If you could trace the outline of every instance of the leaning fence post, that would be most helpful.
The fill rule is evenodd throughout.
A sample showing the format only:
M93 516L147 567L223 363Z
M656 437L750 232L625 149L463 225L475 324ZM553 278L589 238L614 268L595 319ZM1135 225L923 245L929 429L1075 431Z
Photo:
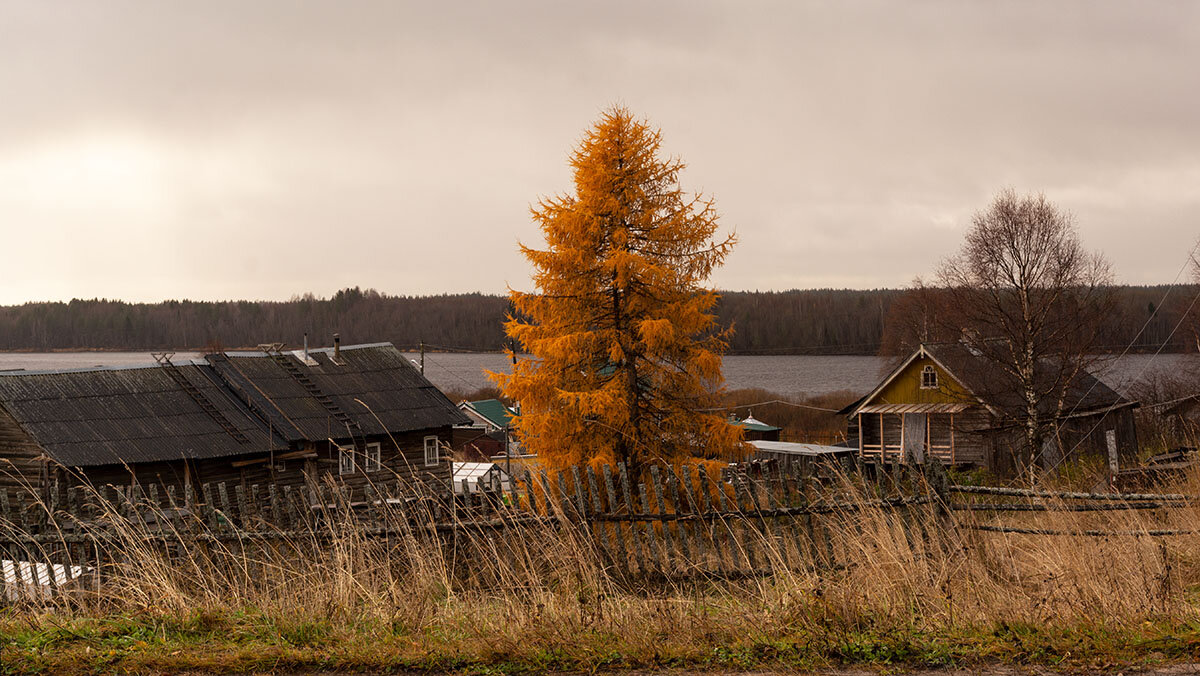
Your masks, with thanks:
M953 533L957 535L955 531L956 525L952 515L950 485L949 477L941 461L934 455L926 460L925 467L925 480L933 492L934 506L932 512L939 530L944 533Z
M631 551L637 562L640 572L644 573L648 571L648 559L644 552L642 538L639 532L627 468L625 463L619 462L617 466L622 495L628 516L629 534L632 545Z
M651 485L653 489L655 506L657 511L658 520L661 525L663 533L663 544L665 555L664 565L669 569L671 565L671 560L675 555L675 549L669 521L666 515L664 500L664 492L658 465L652 465L650 469Z
M937 504L939 513L944 517L949 515L950 495L949 477L937 456L928 458L924 466L926 482L933 491Z
M8 488L0 488L0 513L2 513L4 520L10 524L14 524L8 492Z
M632 552L633 543L627 548L625 544L625 536L621 521L615 517L619 513L616 492L614 488L612 471L611 466L606 464L602 468L602 474L606 495L608 499L607 510L607 515L613 517L612 521L614 526L614 536L621 559L621 564L624 568L623 572L632 573L631 561L629 557Z

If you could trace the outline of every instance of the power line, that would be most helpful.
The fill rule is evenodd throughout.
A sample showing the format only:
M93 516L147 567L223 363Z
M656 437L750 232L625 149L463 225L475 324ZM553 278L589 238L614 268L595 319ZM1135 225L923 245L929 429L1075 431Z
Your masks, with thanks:
M431 358L427 352L424 358L432 364L440 368L472 389L478 389L478 384L469 381L455 372L455 371Z
M1167 337L1134 378L1133 382L1140 380L1149 367L1151 361L1161 353L1163 348L1172 340L1175 334L1189 316L1200 297L1200 291L1198 291ZM1103 413L1100 418L1072 447L1067 453L1062 454L1059 460L1050 469L1055 469L1078 449L1080 445L1096 431L1103 423L1112 409L1110 408ZM1159 307L1165 302L1167 297L1177 284L1180 277L1190 264L1195 264L1197 251L1200 250L1200 239L1190 251L1172 283L1167 289L1160 301ZM1154 316L1152 313L1133 340L1135 343ZM1079 399L1080 403L1088 396L1098 383L1099 379L1095 379L1088 391ZM1116 359L1123 358L1130 348L1128 346Z
M781 404L801 408L836 413L840 410L798 403L780 399L766 401L732 406L719 407L700 409L696 409L697 412L709 412L731 410L742 408L748 408L772 404Z

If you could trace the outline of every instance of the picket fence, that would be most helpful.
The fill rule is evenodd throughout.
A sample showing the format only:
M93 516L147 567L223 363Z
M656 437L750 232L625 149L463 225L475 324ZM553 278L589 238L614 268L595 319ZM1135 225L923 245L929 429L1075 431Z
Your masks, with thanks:
M246 558L252 550L306 542L310 555L321 557L321 547L352 532L369 539L420 538L428 544L481 555L512 556L528 535L568 530L591 548L613 575L635 578L738 577L771 575L786 570L835 570L851 565L863 550L854 540L863 512L881 515L915 551L946 539L930 537L933 530L1014 533L1028 535L1093 535L979 522L974 515L1011 516L1014 512L1125 509L1169 510L1193 505L1193 498L1182 495L1065 493L951 485L942 465L879 464L855 461L842 466L805 459L797 463L755 462L725 468L718 477L703 467L652 467L636 482L625 466L575 467L555 474L525 472L513 482L437 495L398 481L351 489L330 483L297 487L216 483L201 486L196 500L161 485L73 487L40 509L12 510L7 494L0 490L0 599L11 602L53 598L61 591L101 591L108 572L125 562L130 546L151 547L162 558L187 557L198 548ZM1165 528L1138 534L1156 536L1189 534ZM461 563L470 575L470 555Z

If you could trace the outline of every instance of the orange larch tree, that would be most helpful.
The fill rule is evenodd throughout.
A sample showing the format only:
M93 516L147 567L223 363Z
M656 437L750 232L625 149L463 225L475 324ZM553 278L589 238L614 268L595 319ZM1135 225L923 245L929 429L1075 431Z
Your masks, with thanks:
M723 386L721 359L729 333L718 329L713 309L718 296L701 285L732 249L736 236L714 239L719 220L711 200L682 192L677 179L683 162L659 157L661 134L620 106L606 111L570 157L576 193L542 200L531 211L546 237L546 250L520 247L534 268L535 293L510 292L514 311L505 325L509 336L531 356L516 362L512 375L493 374L506 396L520 404L514 432L529 451L537 453L549 468L559 469L578 464L625 462L635 475L653 463L679 462L698 457L734 457L742 452L741 430L712 409Z

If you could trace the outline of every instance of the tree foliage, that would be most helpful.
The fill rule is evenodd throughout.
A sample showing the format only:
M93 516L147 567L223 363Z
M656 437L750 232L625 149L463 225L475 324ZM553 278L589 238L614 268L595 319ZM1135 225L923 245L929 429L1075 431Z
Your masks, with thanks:
M520 248L533 266L537 293L511 292L515 314L506 324L507 333L533 357L518 361L511 376L494 375L506 395L522 406L514 424L523 444L555 468L584 463L626 462L635 472L653 462L682 460L696 456L729 456L741 451L740 430L728 423L722 414L702 411L715 405L722 386L721 359L729 332L716 329L717 294L700 286L732 250L734 235L714 240L719 221L711 200L685 194L679 185L680 160L659 158L661 135L622 107L606 111L571 156L575 194L544 199L531 211L546 239L547 249Z
M1024 447L1013 451L1017 468L1057 462L1061 450L1055 442L1056 426L1065 414L1068 398L1085 394L1072 391L1082 374L1095 364L1101 351L1101 330L1113 306L1112 273L1102 254L1086 250L1078 237L1073 218L1038 194L1022 196L1010 189L999 193L987 209L976 213L959 252L945 261L937 273L937 288L929 289L918 284L915 306L927 313L931 333L939 339L956 338L990 365L993 393L975 392L990 401L1000 414L1001 423L1023 431Z
M341 332L344 342L390 341L403 349L415 350L419 343L479 351L500 350L509 342L502 326L510 304L507 297L475 293L413 297L391 295L368 289L348 288L327 299L306 294L289 301L206 301L174 300L157 303L133 303L101 299L30 303L0 307L0 350L60 350L105 349L125 350L200 349L212 343L234 348L279 341L298 346L307 331L313 344L327 344L333 332ZM719 327L736 326L726 354L784 355L805 354L909 354L916 345L933 325L912 322L911 290L814 289L781 291L721 291L715 310ZM1116 304L1099 329L1100 350L1119 352L1129 346L1136 351L1195 352L1200 344L1200 303L1188 306L1200 288L1190 284L1173 287L1163 303L1166 286L1115 287Z

